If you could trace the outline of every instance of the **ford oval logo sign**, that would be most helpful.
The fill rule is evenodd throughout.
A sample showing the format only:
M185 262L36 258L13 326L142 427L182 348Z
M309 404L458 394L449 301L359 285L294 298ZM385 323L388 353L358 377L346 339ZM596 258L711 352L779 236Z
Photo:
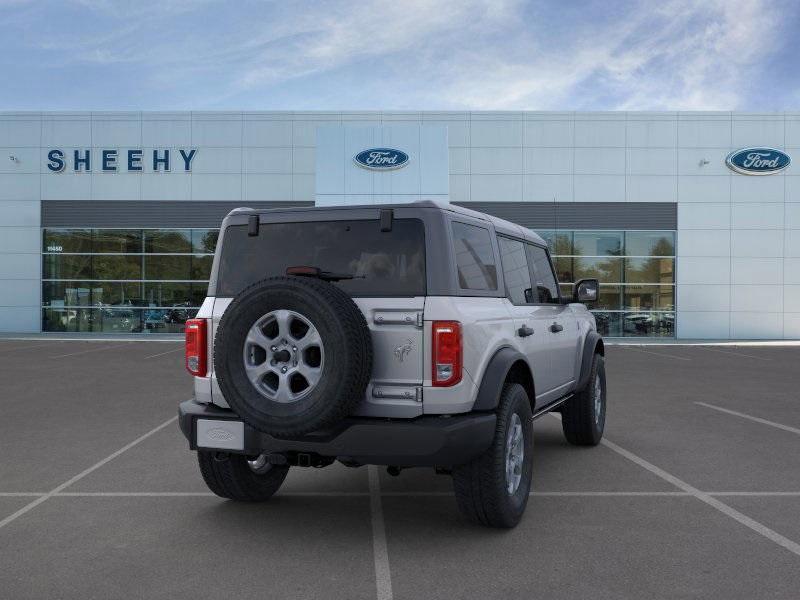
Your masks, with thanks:
M728 155L726 159L726 163L729 168L739 173L750 175L766 175L776 173L785 169L790 165L791 161L790 157L782 151L776 149L755 147L757 148L746 148L735 151Z
M389 170L401 168L407 164L409 160L408 154L400 150L389 148L372 148L361 151L354 156L354 161L360 166L367 169L378 170Z

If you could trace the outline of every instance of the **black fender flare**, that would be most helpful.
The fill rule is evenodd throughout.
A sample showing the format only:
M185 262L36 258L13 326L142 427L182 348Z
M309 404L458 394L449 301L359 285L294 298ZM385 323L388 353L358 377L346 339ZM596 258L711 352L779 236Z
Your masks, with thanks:
M530 371L527 357L511 347L505 347L498 350L490 360L484 372L473 408L476 411L487 411L494 410L498 404L503 385L513 365L520 360L527 364ZM530 398L532 406L535 398Z
M576 387L576 391L582 391L588 383L594 356L597 353L604 355L604 346L602 338L596 331L588 331L583 345L580 374Z

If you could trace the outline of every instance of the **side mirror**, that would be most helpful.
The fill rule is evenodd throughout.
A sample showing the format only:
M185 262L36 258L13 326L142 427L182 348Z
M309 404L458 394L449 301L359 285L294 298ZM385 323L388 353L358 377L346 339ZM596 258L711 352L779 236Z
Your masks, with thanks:
M530 304L534 303L534 299L533 292L532 288L527 288L524 290L524 294L525 302L529 304Z
M599 298L599 281L596 279L582 279L575 284L573 301L580 303L589 303L597 301Z

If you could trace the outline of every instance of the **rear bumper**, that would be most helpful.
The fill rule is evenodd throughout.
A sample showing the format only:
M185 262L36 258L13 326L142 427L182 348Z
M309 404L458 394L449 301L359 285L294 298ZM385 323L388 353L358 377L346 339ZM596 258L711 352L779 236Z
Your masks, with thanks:
M276 438L243 424L233 411L188 400L179 405L179 425L193 450L208 449L252 455L293 452L313 454L366 464L448 467L468 462L478 456L488 448L493 439L496 421L495 413L471 413L449 417L427 416L410 419L349 418L330 431L319 432L292 439ZM198 445L198 418L204 431L208 431L208 422L222 422L220 427L211 430L227 429L235 432L234 436L222 434L213 439L204 434ZM241 439L233 439L241 433Z

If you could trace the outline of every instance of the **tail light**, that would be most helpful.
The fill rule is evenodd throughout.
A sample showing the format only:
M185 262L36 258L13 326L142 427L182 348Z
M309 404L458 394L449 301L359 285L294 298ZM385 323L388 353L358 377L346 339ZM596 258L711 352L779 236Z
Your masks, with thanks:
M207 319L191 319L186 321L185 332L185 362L186 368L193 376L204 377L207 372Z
M462 378L462 336L460 323L455 321L434 321L432 325L432 385L436 387L452 386L460 382Z

